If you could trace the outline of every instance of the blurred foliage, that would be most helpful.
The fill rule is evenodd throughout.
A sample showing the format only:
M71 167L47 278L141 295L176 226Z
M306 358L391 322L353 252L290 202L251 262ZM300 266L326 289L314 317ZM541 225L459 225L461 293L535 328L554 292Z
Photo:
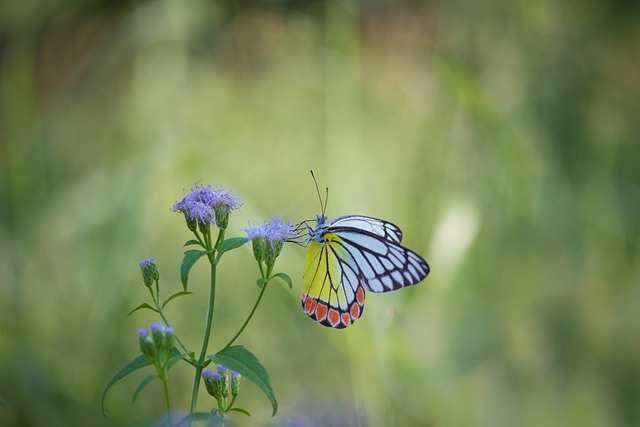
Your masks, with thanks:
M138 354L136 330L155 320L150 314L125 315L146 297L137 262L152 256L158 264L165 296L178 290L181 244L190 237L180 217L168 210L197 180L232 189L246 204L231 221L231 236L248 222L278 215L296 221L312 218L319 209L309 169L330 189L328 217L357 213L390 219L405 231L405 244L429 260L433 274L420 286L385 295L369 295L363 319L345 331L326 330L308 320L298 305L304 249L286 246L277 267L297 280L293 291L274 285L240 342L257 354L271 375L281 408L275 419L257 387L244 385L241 405L252 410L254 425L538 426L543 425L626 426L640 425L640 220L640 31L638 2L589 0L492 2L454 1L246 1L170 0L122 1L26 0L0 4L0 412L0 426L108 426L161 413L161 390L152 386L132 405L133 379L118 384L106 400L108 420L102 418L98 399L110 376ZM257 294L251 251L248 247L229 255L221 270L212 353L236 330ZM177 301L167 310L179 335L194 348L200 338L206 298L206 268L196 268L191 285L196 294ZM192 370L182 365L169 374L175 404L187 409ZM200 410L213 406L202 398Z

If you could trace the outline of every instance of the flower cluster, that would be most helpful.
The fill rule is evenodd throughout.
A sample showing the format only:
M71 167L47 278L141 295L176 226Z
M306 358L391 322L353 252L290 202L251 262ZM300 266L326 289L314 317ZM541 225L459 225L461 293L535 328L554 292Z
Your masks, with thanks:
M202 372L202 376L208 393L216 399L222 399L226 398L230 395L235 398L238 394L241 375L238 372L232 371L230 381L229 380L228 369L222 365L218 365L216 373L209 369Z
M291 225L291 221L285 222L280 218L275 217L270 221L266 221L261 225L251 226L250 223L248 228L242 229L247 233L247 238L251 241L255 258L259 263L266 262L267 266L272 266L281 251L284 242L297 236L293 226Z
M158 366L166 365L175 347L174 343L175 335L173 328L166 327L159 323L155 323L150 326L151 333L145 328L138 330L139 341L141 352L152 362Z
M205 228L212 224L216 225L221 229L225 229L228 225L228 219L231 212L239 208L242 204L241 200L235 196L230 191L226 191L221 188L217 189L210 185L203 186L198 183L192 190L181 199L175 202L171 210L174 212L180 212L184 214L188 226L191 231L195 231L197 226Z

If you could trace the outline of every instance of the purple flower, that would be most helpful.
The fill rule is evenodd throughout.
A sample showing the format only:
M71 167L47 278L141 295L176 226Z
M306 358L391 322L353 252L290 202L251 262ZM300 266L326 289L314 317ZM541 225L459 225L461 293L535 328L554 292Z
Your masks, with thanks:
M273 217L271 221L266 221L261 225L252 227L250 223L248 228L243 229L247 234L247 239L252 240L255 238L262 238L273 245L273 243L278 242L282 243L296 236L297 236L291 223L291 220L285 223L281 218Z
M213 375L212 373L212 378L214 381L218 381L221 380L222 376L222 375L218 373L214 373Z
M204 378L212 377L213 373L211 369L206 369L208 370L203 371L201 375Z
M226 191L221 188L215 190L211 185L203 186L198 182L193 190L181 199L175 202L171 210L174 212L182 212L188 221L196 222L202 225L215 224L222 228L226 228L225 222L228 222L228 217L231 211L238 209L242 204L241 200L233 195L230 191Z
M154 263L154 259L153 258L149 258L145 260L144 260L139 263L140 268L144 270L144 269L146 266L151 264Z
M228 369L224 366L222 365L218 365L217 368L217 372L222 375L226 373Z
M140 338L143 338L147 336L148 334L148 332L146 328L141 328L143 329L139 329L137 333Z

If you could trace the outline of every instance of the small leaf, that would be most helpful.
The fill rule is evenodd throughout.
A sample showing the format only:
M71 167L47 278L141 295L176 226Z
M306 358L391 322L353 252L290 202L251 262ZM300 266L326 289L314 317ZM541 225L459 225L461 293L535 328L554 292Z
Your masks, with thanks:
M106 415L104 405L105 398L109 390L116 382L130 374L144 367L151 365L151 363L145 355L141 355L131 361L126 365L111 379L103 392L101 400L101 406L104 418Z
M186 243L182 246L184 247L192 245L197 245L201 246L200 242L199 242L196 240L192 239L185 242Z
M180 296L192 294L192 292L188 291L181 291L172 295L162 304L162 308L164 309L168 302L175 298L179 297Z
M223 349L214 355L208 356L213 362L224 366L234 371L238 372L243 376L253 382L260 387L272 404L273 411L272 416L277 413L278 406L268 373L253 354L243 346L231 346Z
M218 252L218 260L222 254L226 252L240 247L248 242L248 239L244 237L235 237L226 239L219 245Z
M287 285L288 283L289 288L292 289L293 285L291 278L286 274L284 273L279 273L275 274L271 277L276 277L280 279L286 283Z
M183 290L186 291L187 289L188 276L191 269L197 260L208 253L207 251L197 250L187 250L185 252L180 271L182 284L183 284Z
M150 383L155 379L157 379L160 377L157 375L150 375L144 379L138 386L134 392L132 400L132 403L135 403L137 397L142 390Z
M226 412L239 412L244 414L250 417L252 416L250 412L248 410L241 408L235 407L230 409Z
M127 314L127 317L134 313L135 312L141 309L149 309L157 313L158 313L158 311L147 303L143 303L141 304L132 310Z
M263 286L265 282L265 279L263 278L259 278L256 283L259 288L262 289Z
M209 421L215 423L222 423L224 420L216 414L208 412L196 412L191 414L190 414L180 420L176 425L176 427L188 426L192 421Z

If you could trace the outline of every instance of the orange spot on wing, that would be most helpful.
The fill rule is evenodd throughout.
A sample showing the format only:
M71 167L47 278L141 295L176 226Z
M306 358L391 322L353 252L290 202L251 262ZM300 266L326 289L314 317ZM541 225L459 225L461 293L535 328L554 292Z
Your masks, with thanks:
M328 319L332 327L335 327L338 323L340 319L340 313L336 310L332 308L331 310L330 308L328 315Z
M351 318L349 314L350 313L342 313L341 316L342 323L348 326L351 322Z
M321 303L317 303L317 306L315 310L316 320L319 321L323 320L327 315L327 307L325 304Z
M365 293L363 287L359 287L356 294L356 299L357 301L360 305L364 305L365 299Z
M360 308L357 304L353 304L350 309L351 318L354 319L354 320L359 318L361 313Z
M317 303L317 301L315 299L311 298L307 298L305 302L305 310L306 314L311 315L314 311L316 307Z

